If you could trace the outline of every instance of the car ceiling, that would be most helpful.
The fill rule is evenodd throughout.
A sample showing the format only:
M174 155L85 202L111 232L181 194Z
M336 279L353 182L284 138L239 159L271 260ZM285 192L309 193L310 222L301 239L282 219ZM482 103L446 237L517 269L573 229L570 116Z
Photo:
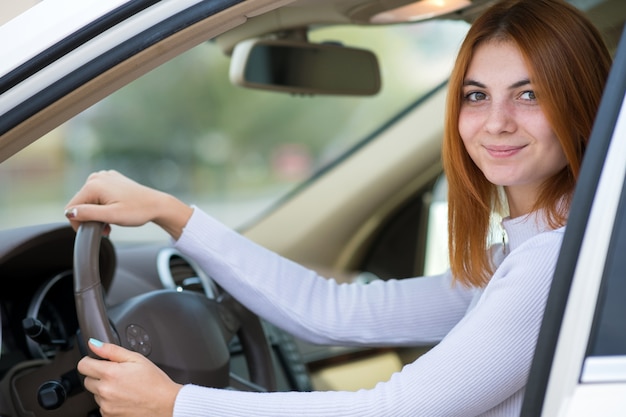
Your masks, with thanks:
M229 54L236 43L249 38L267 36L288 36L288 31L300 28L314 29L315 27L336 24L356 24L365 25L370 24L367 20L367 16L377 12L411 3L414 0L296 0L291 2L287 0L283 2L285 6L251 18L244 24L216 38L217 43L221 46L225 53ZM567 0L573 5L585 11L604 35L610 48L615 50L626 19L626 0ZM471 22L487 8L499 0L471 0L471 5L461 10L436 17L443 19L457 19Z
M289 30L304 28L313 29L320 26L350 24L369 25L367 17L379 12L411 3L415 0L297 0L289 2L285 6L252 18L243 25L220 36L216 40L227 55L237 43L243 40L266 35L277 36L286 36ZM471 21L491 4L498 0L471 0L471 5L461 10L439 16L439 18L452 19L460 19Z

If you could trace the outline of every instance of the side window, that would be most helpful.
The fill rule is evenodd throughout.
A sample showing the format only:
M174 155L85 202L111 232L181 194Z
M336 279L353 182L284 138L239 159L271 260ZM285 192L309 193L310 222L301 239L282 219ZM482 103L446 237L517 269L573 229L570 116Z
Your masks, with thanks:
M626 381L626 258L624 254L626 250L626 189L622 189L621 196L614 228L612 234L602 282L601 291L594 320L586 358L581 378L582 382L591 382Z
M442 174L437 181L433 189L430 202L428 217L428 228L425 248L424 275L434 275L444 272L449 266L448 248L447 211L447 182L446 177Z

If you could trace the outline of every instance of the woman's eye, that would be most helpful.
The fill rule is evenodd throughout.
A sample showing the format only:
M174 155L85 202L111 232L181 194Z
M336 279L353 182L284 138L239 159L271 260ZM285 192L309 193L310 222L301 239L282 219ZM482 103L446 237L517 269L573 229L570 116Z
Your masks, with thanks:
M471 92L465 95L465 100L471 102L476 102L487 99L486 98L486 94L482 92Z
M524 91L520 96L521 99L528 100L532 100L532 101L536 100L535 92L531 90L529 91Z

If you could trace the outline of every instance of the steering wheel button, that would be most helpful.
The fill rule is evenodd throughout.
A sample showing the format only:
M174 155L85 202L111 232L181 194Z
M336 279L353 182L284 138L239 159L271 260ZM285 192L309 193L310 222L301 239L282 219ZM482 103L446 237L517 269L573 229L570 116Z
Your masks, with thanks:
M151 352L151 347L150 338L147 332L141 327L137 325L132 324L127 327L126 332L126 338L130 348L135 351L140 353L145 356L148 356Z

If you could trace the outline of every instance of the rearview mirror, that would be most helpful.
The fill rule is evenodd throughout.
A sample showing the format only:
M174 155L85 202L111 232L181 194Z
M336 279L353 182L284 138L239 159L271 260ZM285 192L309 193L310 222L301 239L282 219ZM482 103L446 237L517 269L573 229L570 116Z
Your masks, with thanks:
M334 44L318 44L301 41L258 39L251 39L237 44L233 51L230 69L230 80L236 85L244 87L304 94L367 95L373 95L379 92L381 83L378 61L373 53L366 50L346 47Z

